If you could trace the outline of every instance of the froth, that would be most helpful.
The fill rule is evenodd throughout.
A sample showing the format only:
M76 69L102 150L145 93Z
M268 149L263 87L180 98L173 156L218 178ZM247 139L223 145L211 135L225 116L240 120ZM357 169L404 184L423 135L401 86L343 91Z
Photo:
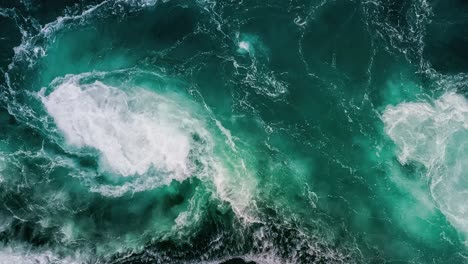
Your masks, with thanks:
M108 169L122 176L141 175L153 167L159 172L172 175L175 179L183 179L190 174L188 158L191 147L191 132L189 127L194 123L187 112L179 109L177 104L168 99L154 93L140 89L131 95L120 90L97 81L93 84L79 85L71 80L60 85L47 97L41 97L47 111L53 118L57 126L64 136L68 144L79 148L86 147L94 148L100 152L103 168Z
M396 144L400 150L398 157L401 163L416 162L424 165L428 177L431 184L431 193L439 207L453 225L463 232L468 236L468 207L465 202L468 185L468 140L468 101L461 95L454 93L447 93L431 103L425 102L418 102L402 103L396 106L388 106L383 115L386 133Z
M18 245L13 247L5 247L0 249L0 264L8 264L12 263L23 264L48 264L52 263L61 264L74 264L83 263L83 261L79 260L69 257L64 259L59 257L55 254L48 250L37 252L33 251L29 248Z
M129 192L139 192L170 184L174 180L180 182L192 176L200 179L215 189L215 196L230 203L235 213L247 220L253 217L249 211L252 201L256 183L239 154L230 132L209 112L205 112L185 96L180 94L160 92L139 87L114 87L99 81L89 82L97 77L104 78L100 73L72 75L57 79L52 83L53 89L48 95L45 88L39 94L46 111L53 120L53 125L48 129L53 137L63 135L63 147L67 152L80 153L97 153L99 157L99 174L110 174L112 178L125 177L115 181L119 183L97 181L95 173L82 170L75 171L73 175L82 178L91 191L107 196L120 196ZM217 127L222 134L208 130ZM217 137L225 135L226 140Z

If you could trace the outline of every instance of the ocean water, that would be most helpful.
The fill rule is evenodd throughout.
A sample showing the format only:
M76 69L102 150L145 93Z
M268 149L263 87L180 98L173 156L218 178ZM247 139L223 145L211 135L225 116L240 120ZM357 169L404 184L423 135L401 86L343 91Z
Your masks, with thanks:
M241 1L219 0L0 0L0 263L54 264L77 263L266 263L468 263L468 2L461 0L245 0Z

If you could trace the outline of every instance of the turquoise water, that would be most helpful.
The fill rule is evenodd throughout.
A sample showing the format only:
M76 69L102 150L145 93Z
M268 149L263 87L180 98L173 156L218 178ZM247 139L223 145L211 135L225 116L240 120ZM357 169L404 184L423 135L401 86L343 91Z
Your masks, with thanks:
M465 201L468 188L468 37L467 2L460 0L402 0L374 1L340 0L243 1L73 0L68 1L2 0L0 8L0 263L393 263L467 263L468 208Z

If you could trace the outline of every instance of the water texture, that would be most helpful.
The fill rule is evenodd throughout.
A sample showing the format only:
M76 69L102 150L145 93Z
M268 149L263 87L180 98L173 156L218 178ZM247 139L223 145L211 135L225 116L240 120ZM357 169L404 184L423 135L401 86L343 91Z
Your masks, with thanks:
M468 263L468 30L468 2L461 0L245 0L241 1L187 0L1 0L0 7L0 264L134 263Z

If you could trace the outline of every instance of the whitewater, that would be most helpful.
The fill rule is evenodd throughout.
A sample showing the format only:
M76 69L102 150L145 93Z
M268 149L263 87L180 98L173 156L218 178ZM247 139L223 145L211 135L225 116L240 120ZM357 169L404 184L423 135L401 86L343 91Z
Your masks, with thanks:
M131 263L205 263L209 264L276 263L468 263L468 208L464 202L468 189L468 59L466 35L468 6L460 1L403 0L399 1L322 0L318 1L176 1L135 0L7 1L0 2L0 229L0 264Z

